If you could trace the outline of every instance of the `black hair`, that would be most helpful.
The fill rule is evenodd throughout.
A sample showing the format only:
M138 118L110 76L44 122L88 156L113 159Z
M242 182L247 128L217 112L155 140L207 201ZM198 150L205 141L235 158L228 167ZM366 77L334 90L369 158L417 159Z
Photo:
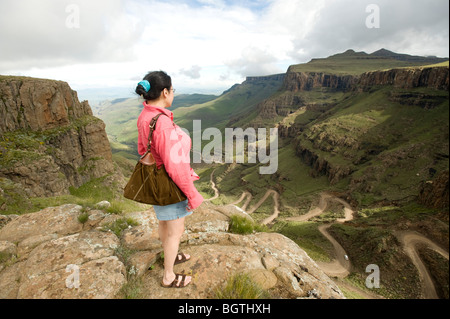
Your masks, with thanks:
M170 90L172 86L172 82L171 77L162 71L153 71L155 72L150 72L145 76L143 80L147 80L150 84L151 88L147 93L143 86L139 84L136 88L136 94L142 96L146 101L156 100L160 97L163 90L166 89Z

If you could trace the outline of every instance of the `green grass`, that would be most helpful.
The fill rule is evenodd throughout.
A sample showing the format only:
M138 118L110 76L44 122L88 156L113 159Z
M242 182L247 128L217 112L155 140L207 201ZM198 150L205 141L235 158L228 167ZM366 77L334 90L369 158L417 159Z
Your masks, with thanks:
M447 62L444 62L433 64L416 67L407 67L410 68L421 68L419 69L427 68L444 67L449 67L449 61L445 61Z
M247 274L236 274L229 278L225 286L217 288L215 292L215 299L269 299L270 297L269 293L263 289L253 281L251 279Z
M113 190L110 188L104 187L102 183L106 177L94 179L90 181L77 188L75 187L69 187L70 194L76 197L81 198L89 199L92 205L93 205L103 200L107 200L113 198L114 196Z
M430 219L437 220L438 211L434 209L426 207L414 202L412 202L399 206L383 206L363 208L357 211L358 225L361 225L387 227L406 221L413 223L419 223ZM446 229L442 229L443 234Z
M267 232L268 230L267 226L260 225L254 222L250 219L243 216L235 215L233 215L230 220L229 232L233 233L246 235L244 234L251 234L255 232Z
M386 198L392 200L406 198L417 194L420 183L429 179L428 170L432 168L439 172L448 169L448 143L448 121L449 115L448 92L438 91L426 88L419 88L407 90L386 87L377 89L370 93L359 93L355 95L349 95L319 119L308 125L303 134L297 137L297 143L328 163L333 168L349 168L353 178L359 178L372 185L372 192L365 194L355 188L352 192L361 205L369 205ZM396 96L412 96L410 103L407 99L397 100ZM431 109L422 108L420 102L434 105Z
M194 105L198 105L206 103L218 98L218 96L216 95L194 94L182 94L180 95L176 95L172 104L171 109L172 111L180 107L188 107Z
M307 252L307 253L313 260L325 262L331 262L331 253L333 248L330 242L318 231L318 227L320 224L313 222L286 222L278 221L271 230L286 236L291 239Z
M144 210L143 205L124 198L121 194L117 194L114 190L117 187L106 187L103 183L106 177L94 179L86 183L78 188L70 187L70 194L52 197L45 197L29 198L21 186L17 185L6 179L0 177L0 187L3 191L0 195L0 208L5 204L6 208L0 212L5 215L14 214L22 214L36 212L48 207L60 206L66 204L75 204L94 209L96 204L105 200L110 202L111 206L105 210L106 212L119 215L123 213Z
M102 227L102 231L106 231L105 232L109 231L113 232L116 236L120 238L122 234L122 232L130 227L137 226L140 224L131 218L122 218L110 224L106 225Z
M202 120L202 130L212 126L222 131L230 121L235 123L244 114L245 114L260 102L269 97L281 86L281 81L247 81L231 90L212 101L203 104L191 106L187 108L179 108L174 111L174 117L177 124L191 131L193 127L193 120Z
M145 295L143 278L139 276L135 276L133 277L128 279L126 284L123 285L119 293L119 296L123 299L129 299L133 300L138 299L145 299Z
M84 224L88 221L89 217L89 212L84 210L78 217L78 221L82 224Z

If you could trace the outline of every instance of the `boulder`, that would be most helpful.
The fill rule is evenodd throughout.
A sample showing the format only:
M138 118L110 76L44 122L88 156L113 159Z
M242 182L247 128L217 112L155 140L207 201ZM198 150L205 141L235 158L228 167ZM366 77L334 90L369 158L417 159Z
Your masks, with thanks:
M36 213L31 214L27 214L17 217L0 229L0 241L20 242L32 236L54 234L62 235L73 234L82 231L82 224L78 222L78 217L81 213L82 207L78 205L64 205L59 207L50 207Z
M246 274L275 298L344 298L337 286L298 245L283 235L275 233L255 233L248 236L228 233L229 214L234 210L233 206L218 207L206 202L186 219L186 229L179 249L192 257L187 262L175 266L175 272L193 275L192 284L184 289L167 289L160 286L163 273L162 248L158 236L158 222L152 208L145 211L125 214L121 216L107 214L100 210L89 211L89 216L93 218L83 225L77 220L82 208L76 205L66 205L45 209L39 212L23 215L10 220L2 219L6 224L0 231L0 249L12 256L19 257L0 261L0 298L18 299L105 299L122 297L121 288L130 281L142 283L139 288L144 299L187 299L214 298L216 293L233 275ZM126 229L118 236L112 232L107 232L103 227L113 221L125 217L137 221L139 225ZM139 281L133 281L137 276Z

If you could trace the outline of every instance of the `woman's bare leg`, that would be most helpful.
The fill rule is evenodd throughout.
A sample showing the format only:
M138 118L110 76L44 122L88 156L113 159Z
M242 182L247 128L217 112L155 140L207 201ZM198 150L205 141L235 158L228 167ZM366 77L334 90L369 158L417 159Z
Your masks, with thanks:
M185 218L175 220L171 221L160 222L160 226L159 230L160 238L162 242L164 251L164 272L163 283L167 285L171 284L175 279L175 274L173 269L175 260L177 258L180 241L182 235L184 231L184 226ZM190 282L192 278L188 275L185 280L184 285L186 285ZM179 281L177 284L178 285L182 284Z

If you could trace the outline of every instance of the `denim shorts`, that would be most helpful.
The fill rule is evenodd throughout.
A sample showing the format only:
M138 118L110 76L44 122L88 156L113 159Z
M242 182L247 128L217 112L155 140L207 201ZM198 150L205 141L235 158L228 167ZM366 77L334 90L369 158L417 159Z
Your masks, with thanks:
M188 204L188 200L177 203L165 206L161 206L153 205L154 210L159 221L169 221L179 219L190 215L194 212L187 212L186 208Z

